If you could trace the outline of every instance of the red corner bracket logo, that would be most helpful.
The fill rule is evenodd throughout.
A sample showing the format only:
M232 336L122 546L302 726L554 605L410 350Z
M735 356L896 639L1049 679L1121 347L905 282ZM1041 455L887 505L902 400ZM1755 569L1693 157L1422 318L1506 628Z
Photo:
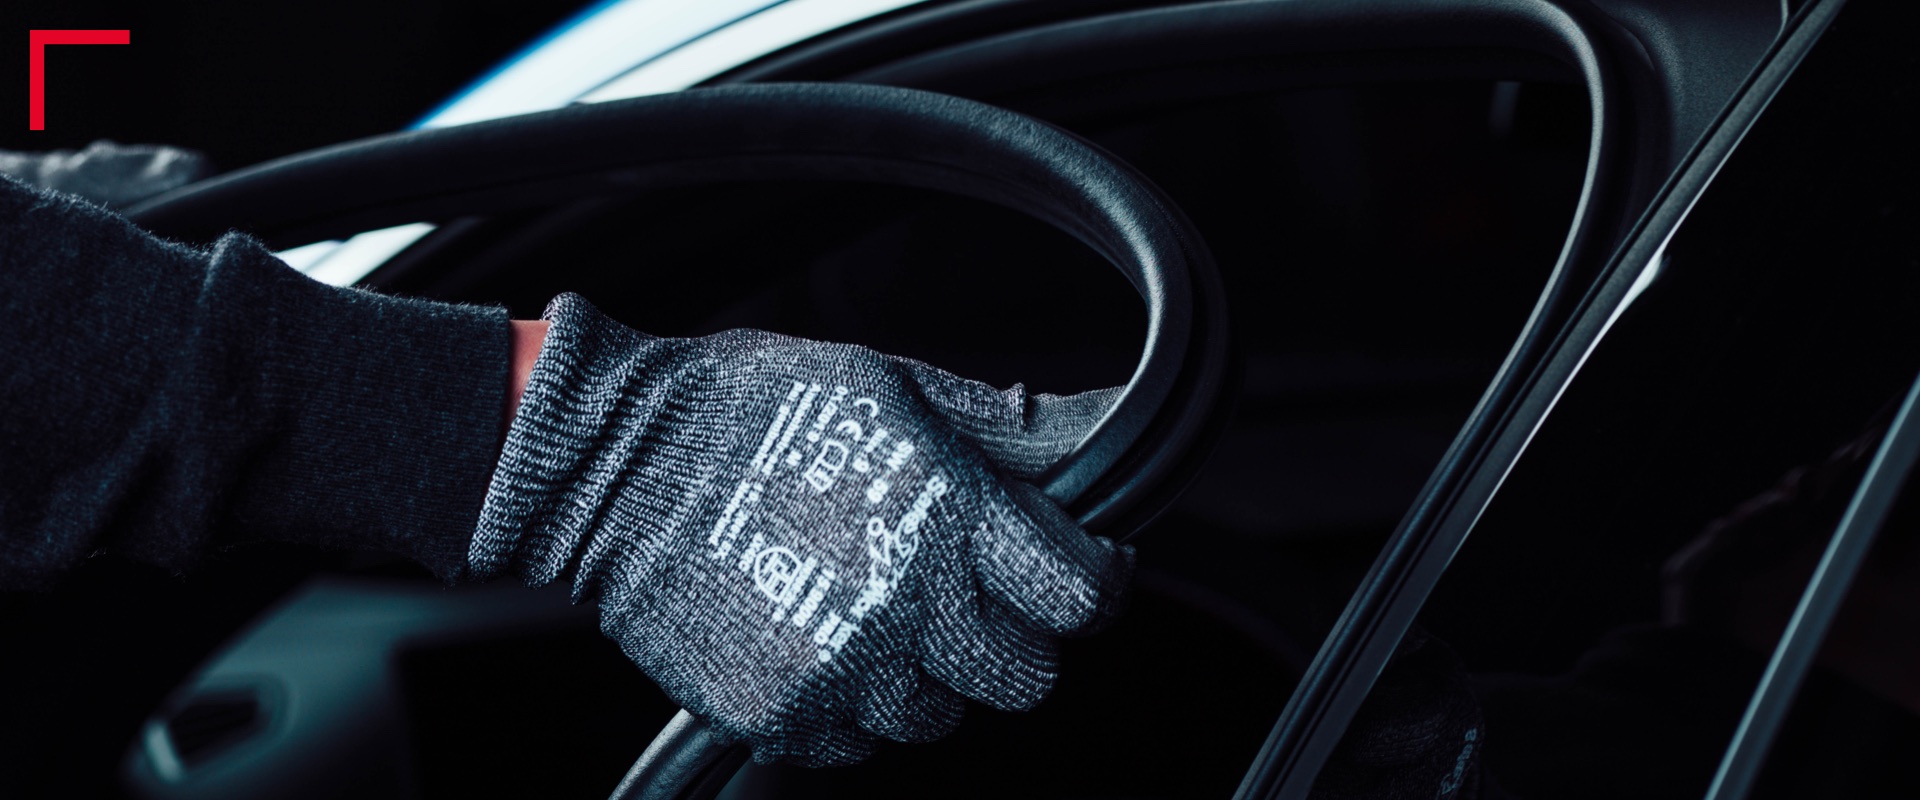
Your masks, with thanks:
M45 71L44 50L47 45L125 45L130 43L130 30L31 30L30 35L30 130L44 130L45 102Z

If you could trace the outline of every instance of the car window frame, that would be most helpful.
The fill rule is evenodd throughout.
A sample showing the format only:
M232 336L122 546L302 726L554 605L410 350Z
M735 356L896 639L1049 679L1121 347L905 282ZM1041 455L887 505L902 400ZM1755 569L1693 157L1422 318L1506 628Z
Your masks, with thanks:
M1304 800L1397 646L1534 437L1612 326L1660 275L1667 245L1685 222L1690 211L1848 0L1813 0L1799 9L1720 115L1668 180L1571 318L1509 404L1485 403L1475 409L1465 428L1488 425L1495 429L1480 457L1454 481L1442 480L1456 454L1450 453L1389 540L1314 659L1235 795L1236 800L1270 797ZM1756 716L1739 762L1722 766L1730 782L1758 767L1750 748L1761 747L1780 720ZM1783 670L1776 692L1798 687ZM1821 589L1845 594L1845 584ZM1767 710L1782 701L1769 699Z

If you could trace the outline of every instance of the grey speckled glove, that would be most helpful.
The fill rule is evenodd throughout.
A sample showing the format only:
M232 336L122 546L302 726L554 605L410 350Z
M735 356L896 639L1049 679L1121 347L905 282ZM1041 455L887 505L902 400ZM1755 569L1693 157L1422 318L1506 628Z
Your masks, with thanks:
M507 440L470 553L472 578L513 571L535 586L570 578L577 599L599 602L603 631L674 699L728 737L749 742L757 760L819 765L851 763L866 757L877 735L910 742L938 738L957 724L965 697L1002 709L1028 709L1046 695L1057 673L1057 637L1089 632L1110 617L1131 571L1132 551L1083 532L1028 482L1071 447L1111 404L1112 390L1062 398L998 390L856 346L814 342L754 331L734 331L698 339L659 339L625 328L573 294L556 298L545 316L552 324Z

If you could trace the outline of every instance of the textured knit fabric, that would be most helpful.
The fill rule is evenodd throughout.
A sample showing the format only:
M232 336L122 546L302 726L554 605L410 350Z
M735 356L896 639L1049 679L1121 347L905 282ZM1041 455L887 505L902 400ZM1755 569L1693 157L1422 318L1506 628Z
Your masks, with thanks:
M45 589L91 552L111 551L182 570L210 546L254 538L395 551L449 577L463 564L497 449L507 387L509 332L504 311L401 299L322 285L287 268L250 238L231 234L206 250L165 243L96 206L0 178L0 311L9 326L0 360L0 589Z
M513 571L535 586L570 579L577 598L598 601L604 631L673 698L728 737L750 742L758 760L820 765L856 762L869 752L876 734L909 742L940 737L957 723L964 696L1003 709L1026 709L1042 699L1057 673L1057 637L1088 632L1110 617L1131 569L1131 550L1084 533L1026 480L1065 453L1106 410L1113 393L1030 398L1018 388L1003 392L865 349L740 330L701 339L659 339L625 328L570 294L557 299L546 314L552 324L507 441L470 554L476 577Z
M1310 797L1316 800L1472 800L1482 798L1480 766L1486 731L1480 707L1459 658L1446 644L1415 627L1404 638L1319 775Z

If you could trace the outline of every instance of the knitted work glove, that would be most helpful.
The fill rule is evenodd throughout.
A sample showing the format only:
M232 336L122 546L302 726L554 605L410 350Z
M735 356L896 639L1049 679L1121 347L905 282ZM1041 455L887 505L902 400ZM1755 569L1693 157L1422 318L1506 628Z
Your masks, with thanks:
M1446 643L1415 626L1406 634L1315 782L1309 800L1398 800L1403 797L1438 800L1475 800L1484 796L1480 764L1486 731L1481 709L1460 659Z
M920 364L860 348L743 330L697 339L658 339L614 323L576 295L562 295L547 310L550 328L509 434L469 554L473 578L514 571L533 586L569 578L576 600L598 601L603 631L672 698L728 738L749 742L757 760L820 765L854 763L869 754L876 734L905 742L937 739L957 725L965 697L1002 709L1028 709L1045 696L1057 672L1057 637L1090 632L1110 616L1131 571L1132 550L1086 534L1028 481L1070 449L1110 405L1114 392L1028 397L1018 387L1003 393Z

